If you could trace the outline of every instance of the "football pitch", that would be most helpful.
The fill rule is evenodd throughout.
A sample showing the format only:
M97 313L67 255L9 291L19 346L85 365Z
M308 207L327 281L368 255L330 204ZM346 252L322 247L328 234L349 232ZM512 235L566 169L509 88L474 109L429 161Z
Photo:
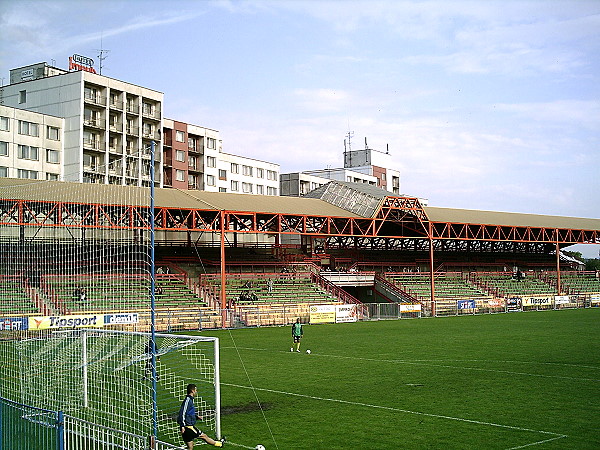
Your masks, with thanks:
M305 325L301 353L290 353L291 329L287 327L228 330L202 333L221 338L222 428L232 447L251 448L261 443L268 449L398 449L467 449L600 449L600 309L587 309L354 323L330 325Z

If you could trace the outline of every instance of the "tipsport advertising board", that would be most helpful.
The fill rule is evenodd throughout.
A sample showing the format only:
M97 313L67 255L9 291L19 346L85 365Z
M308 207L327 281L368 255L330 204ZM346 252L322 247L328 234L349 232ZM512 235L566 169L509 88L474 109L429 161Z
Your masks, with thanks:
M17 330L40 330L83 327L87 328L94 327L102 327L108 325L136 324L139 320L138 313L103 314L98 314L72 315L54 316L20 317L0 318L0 331Z

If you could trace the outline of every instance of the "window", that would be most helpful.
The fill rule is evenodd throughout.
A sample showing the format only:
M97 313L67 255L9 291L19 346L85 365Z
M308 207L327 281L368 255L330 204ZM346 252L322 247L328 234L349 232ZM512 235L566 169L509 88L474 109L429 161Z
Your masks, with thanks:
M27 95L26 90L23 90L19 92L19 104L26 103Z
M197 160L196 156L188 156L188 164L189 168L195 170L197 166Z
M239 165L235 163L231 163L231 173L238 174L239 172Z
M209 149L215 149L216 147L216 140L213 138L206 138L206 147Z
M59 177L59 175L54 173L46 173L46 180L53 181L58 181Z
M142 113L146 115L153 116L154 114L154 105L151 104L146 102L143 102L142 105Z
M176 161L183 162L185 161L185 152L181 150L176 150Z
M253 176L253 167L244 165L242 167L242 171L243 175L248 176Z
M262 185L257 185L256 188L256 193L259 195L264 195L264 186Z
M185 142L185 133L182 131L176 131L176 135L175 138L177 142Z
M219 169L219 179L222 180L227 180L227 171L222 169Z
M188 141L188 149L194 151L196 150L196 139L192 138L189 138Z
M142 131L144 136L147 137L152 137L153 133L153 128L152 124L147 123L143 123L142 126Z
M206 180L208 186L214 186L216 185L215 176L213 175L207 175Z
M257 178L264 178L264 169L260 168L257 168L256 170L256 174Z
M195 175L189 174L188 175L188 186L190 189L192 188L196 189L197 187L197 178Z
M84 167L85 169L89 169L94 171L97 169L98 165L98 160L97 156L92 155L88 154L84 154L83 157L83 161ZM130 172L129 176L133 176L132 172L131 174ZM130 171L135 170L130 168Z
M7 156L9 155L8 148L8 143L3 141L0 141L0 156Z
M38 173L39 172L30 170L18 169L18 178L25 179L37 179L38 177Z
M208 156L207 159L207 167L212 168L216 167L216 158L211 156Z
M47 138L51 140L59 140L59 128L50 126L47 126Z
M30 122L24 121L19 120L19 134L32 136L37 137L39 137L38 125L39 124Z
M381 180L385 181L386 179L386 175L385 173L381 173Z
M181 182L185 181L185 175L183 170L176 170L176 180Z
M273 187L269 187L268 185L267 190L267 195L277 196L277 189Z
M0 131L10 131L10 120L8 117L0 116Z
M267 170L267 178L270 180L276 180L277 178L277 171Z
M60 161L60 155L59 151L54 150L50 149L46 149L46 161L49 163L59 163Z
M232 180L231 183L231 190L235 192L239 191L238 190L238 181Z
M35 160L39 160L38 147L34 147L25 145L19 145L18 148L18 158L22 159Z
M250 183L242 183L242 191L245 193L249 193L250 195L253 191L253 185Z
M221 193L227 192L227 189L223 187L219 187L219 192L223 192Z
M0 177L8 177L8 168L6 167L0 166Z

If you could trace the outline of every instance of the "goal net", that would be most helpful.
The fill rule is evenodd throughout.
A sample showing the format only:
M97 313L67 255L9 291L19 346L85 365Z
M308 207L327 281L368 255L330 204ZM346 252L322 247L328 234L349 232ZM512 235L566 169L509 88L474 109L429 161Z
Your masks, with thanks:
M37 331L13 333L0 340L0 378L5 381L0 385L0 396L33 407L58 411L99 426L141 436L152 436L154 430L153 373L156 373L157 432L159 440L181 445L177 416L181 403L185 397L187 384L192 383L198 385L198 394L194 401L201 418L197 426L208 434L220 435L220 409L218 339L208 337L161 334L155 334L156 353L153 360L151 350L151 334L147 333L85 329L62 331Z

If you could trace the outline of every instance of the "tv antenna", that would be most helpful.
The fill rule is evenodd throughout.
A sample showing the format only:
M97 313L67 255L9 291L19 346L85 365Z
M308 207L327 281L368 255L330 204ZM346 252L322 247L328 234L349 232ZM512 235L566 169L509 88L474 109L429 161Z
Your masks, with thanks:
M101 44L100 49L95 49L99 52L98 56L99 62L99 74L102 75L103 61L108 57L107 55L110 51L111 50L103 49L103 38L101 34Z

